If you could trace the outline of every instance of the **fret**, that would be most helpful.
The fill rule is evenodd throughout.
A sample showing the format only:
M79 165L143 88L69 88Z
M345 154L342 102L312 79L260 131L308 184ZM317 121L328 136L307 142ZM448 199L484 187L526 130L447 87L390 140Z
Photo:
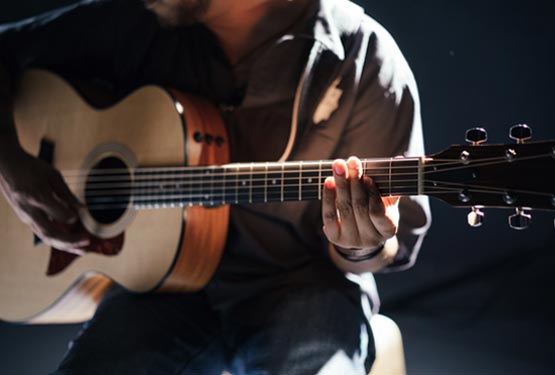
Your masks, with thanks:
M244 165L237 167L237 185L238 203L250 203L251 190L250 186L252 175L251 175L249 167Z
M264 185L264 202L266 203L268 200L268 162L266 162L265 165Z
M211 180L211 176L210 169L204 169L199 168L198 172L201 176L200 178L201 184L200 182L199 197L199 204L204 206L205 205L210 205L210 198Z
M302 179L303 163L301 160L299 163L299 170L298 189L298 199L299 201L302 200Z
M321 200L322 198L322 184L323 186L322 177L322 165L323 161L321 160L319 160L318 165L318 200Z
M203 175L197 168L193 168L188 174L189 180L192 187L192 192L191 196L190 201L193 205L202 205L202 191Z
M284 171L285 165L283 162L281 165L281 184L280 197L280 201L283 202L284 200Z
M266 165L254 164L251 166L252 180L251 178L252 198L252 202L257 203L262 201L266 202L267 198L267 176Z
M224 181L224 191L225 199L224 197L226 203L237 203L238 199L237 192L237 179L234 171L236 167L232 165L228 165L224 167L225 172Z
M219 167L211 167L212 179L212 184L211 205L218 205L225 204L226 199L225 194L225 177L226 169Z
M250 166L249 187L249 203L252 203L252 191L253 173L253 163L251 163Z
M267 165L267 182L266 197L268 202L275 202L281 200L281 191L282 179L281 166L271 163Z
M240 180L239 176L240 170L239 166L236 166L234 171L235 185L235 202L237 205L240 201Z
M302 173L302 178L299 179L302 186L301 190L302 192L302 200L309 200L320 199L319 197L321 193L321 171L318 164L314 163L304 163L304 169Z
M214 206L215 201L214 198L214 172L215 168L214 167L210 167L209 169L210 179L210 194L209 192L210 198L210 206Z
M299 171L299 167L297 163L284 163L282 168L283 174L283 184L282 201L287 201L298 200L299 190L299 177L300 173Z

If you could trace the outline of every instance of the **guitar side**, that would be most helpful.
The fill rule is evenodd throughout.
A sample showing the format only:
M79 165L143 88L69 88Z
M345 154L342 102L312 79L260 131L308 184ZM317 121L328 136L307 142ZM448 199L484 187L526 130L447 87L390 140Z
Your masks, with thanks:
M144 292L155 290L188 291L199 289L207 283L219 261L227 232L228 207L187 209L175 208L160 210L136 210L108 225L115 231L123 231L123 246L116 255L89 253L76 259L55 274L47 275L51 254L51 248L41 243L36 244L29 228L18 219L2 196L0 203L0 318L7 321L48 322L65 323L82 321L91 317L98 302L113 280L131 291ZM30 71L23 77L16 101L15 119L21 144L31 154L38 155L42 139L53 144L53 166L62 171L75 171L92 167L91 155L98 157L118 155L119 150L125 150L138 166L181 166L186 164L227 162L227 147L208 147L193 140L195 132L205 133L208 126L224 126L219 122L208 124L217 114L216 110L202 102L196 108L189 108L195 99L187 100L186 96L153 86L142 88L109 109L95 110L82 100L68 84L53 74L41 71ZM73 192L79 197L84 197L83 187L66 179ZM184 101L176 107L176 100Z

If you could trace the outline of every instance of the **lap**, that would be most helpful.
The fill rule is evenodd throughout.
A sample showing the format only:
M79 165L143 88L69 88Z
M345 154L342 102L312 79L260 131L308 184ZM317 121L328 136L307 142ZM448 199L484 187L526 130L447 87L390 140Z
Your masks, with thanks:
M218 368L215 373L220 373L225 364L216 362L215 359L224 357L221 353L219 325L213 323L218 319L216 313L212 311L203 294L147 294L141 295L118 291L103 300L92 320L86 323L76 339L71 342L67 353L55 375L76 374L175 374L187 366L194 367L193 362L204 356L210 356L210 364Z
M359 301L343 291L327 287L299 286L269 292L239 304L233 309L224 313L213 311L203 293L191 294L161 294L137 295L119 292L105 299L92 320L85 325L81 333L72 343L56 375L91 374L219 374L226 368L235 375L268 374L336 374L355 375L367 373L374 357L372 335Z
M344 290L315 286L304 286L267 294L259 298L255 298L239 307L226 317L228 326L235 324L236 329L230 329L235 346L232 369L238 374L339 374L352 375L367 374L375 357L372 334L366 317L361 306L360 297L346 294Z

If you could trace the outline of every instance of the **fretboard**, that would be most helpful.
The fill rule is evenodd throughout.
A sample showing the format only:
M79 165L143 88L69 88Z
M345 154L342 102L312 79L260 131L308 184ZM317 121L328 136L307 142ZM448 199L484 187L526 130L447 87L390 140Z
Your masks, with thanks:
M131 185L134 207L139 209L197 205L214 206L225 204L237 204L317 200L322 198L324 182L327 176L332 176L332 161L297 161L281 163L244 163L205 167L159 168L139 168L135 170ZM365 175L369 176L374 180L383 196L393 195L399 196L420 194L419 187L421 158L389 158L387 159L363 159L362 163ZM116 190L112 190L113 194L118 195Z

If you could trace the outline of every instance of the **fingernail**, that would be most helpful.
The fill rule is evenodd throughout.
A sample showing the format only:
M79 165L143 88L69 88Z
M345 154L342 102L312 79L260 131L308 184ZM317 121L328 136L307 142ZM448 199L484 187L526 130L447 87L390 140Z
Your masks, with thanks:
M333 178L331 177L327 177L324 183L325 188L329 190L333 190L335 187L335 183Z
M339 163L335 163L333 167L334 171L336 175L341 176L345 175L345 170L344 166Z

